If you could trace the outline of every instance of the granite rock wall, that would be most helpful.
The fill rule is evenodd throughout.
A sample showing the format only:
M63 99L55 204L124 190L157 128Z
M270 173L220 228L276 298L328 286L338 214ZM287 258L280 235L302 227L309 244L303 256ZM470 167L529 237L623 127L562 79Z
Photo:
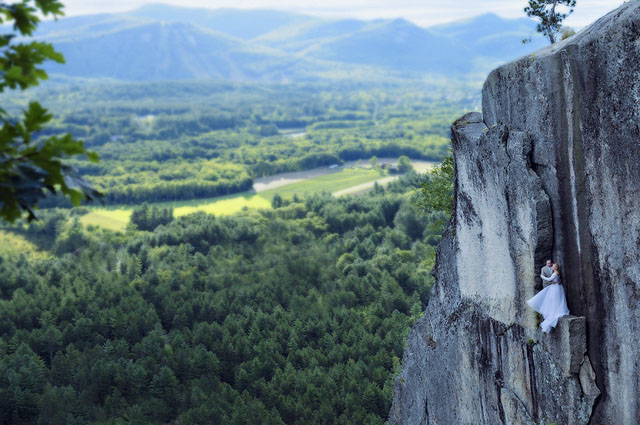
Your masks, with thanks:
M451 126L456 171L453 216L439 246L434 274L437 279L425 314L410 333L389 419L391 424L640 424L640 200L640 0L632 0L566 40L492 71L483 87L483 112L466 114ZM571 315L562 319L553 333L543 335L526 300L534 295L540 268L548 256L561 265Z

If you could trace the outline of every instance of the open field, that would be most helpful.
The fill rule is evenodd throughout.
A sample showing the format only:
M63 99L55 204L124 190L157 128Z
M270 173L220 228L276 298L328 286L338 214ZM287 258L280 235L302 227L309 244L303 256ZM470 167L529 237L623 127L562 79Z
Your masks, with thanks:
M92 208L91 212L81 217L80 222L86 226L92 225L99 226L116 231L123 231L128 223L131 212L131 209L121 208L122 207L114 208L105 207L101 208Z
M298 182L315 178L321 176L338 173L350 168L358 168L363 169L370 168L368 161L347 161L342 166L334 168L324 167L301 171L281 173L271 176L264 177L256 179L253 186L254 189L257 193ZM416 171L422 173L428 171L434 164L433 162L420 160L412 160L412 165ZM397 165L397 159L393 158L378 158L379 164L393 165Z
M48 255L39 249L36 245L29 241L20 234L5 230L0 229L0 256L24 254L36 258L44 258Z
M374 187L375 184L384 185L400 177L398 176L388 176L374 181L370 181L354 186L348 188L333 192L332 193L333 196L356 195L367 191Z
M361 193L373 187L375 182L386 184L399 176L389 176L378 170L374 170L368 167L354 168L355 161L342 167L331 169L325 167L300 172L286 173L255 180L254 190L226 196L185 201L153 203L160 207L172 207L174 211L174 217L178 217L200 211L216 215L228 215L236 213L246 208L260 209L265 208L271 208L271 201L276 192L285 199L290 199L295 195L301 196L314 193L328 192L336 196ZM122 231L126 228L133 206L107 206L93 209L80 219L84 225L95 225L117 231ZM425 161L415 161L413 165L417 171L424 172L433 165ZM393 163L392 159L385 159L385 163Z
M280 194L284 199L288 199L292 198L294 194L303 195L306 193L314 193L327 192L331 193L377 180L386 176L382 173L373 169L350 168L346 168L334 173L320 176L260 192L260 196L265 198L271 200L276 193Z

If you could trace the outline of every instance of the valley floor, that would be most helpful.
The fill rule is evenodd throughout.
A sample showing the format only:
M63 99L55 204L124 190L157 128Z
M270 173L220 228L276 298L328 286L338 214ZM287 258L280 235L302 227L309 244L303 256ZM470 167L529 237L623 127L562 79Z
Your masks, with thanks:
M153 204L164 207L172 207L176 217L200 211L217 215L227 215L236 213L246 208L271 208L271 200L276 193L288 200L295 195L300 196L311 193L331 192L334 196L352 195L362 193L374 187L375 183L384 184L399 178L399 175L390 176L379 170L374 170L362 161L350 161L339 167L332 168L324 167L304 171L283 173L258 179L254 182L253 190L236 194L195 200L157 203ZM124 230L128 222L133 206L116 205L90 209L92 210L80 219L84 225L94 225L118 231ZM430 169L435 163L427 161L413 160L412 165L417 172L424 172ZM394 165L398 162L396 158L380 158L378 164Z

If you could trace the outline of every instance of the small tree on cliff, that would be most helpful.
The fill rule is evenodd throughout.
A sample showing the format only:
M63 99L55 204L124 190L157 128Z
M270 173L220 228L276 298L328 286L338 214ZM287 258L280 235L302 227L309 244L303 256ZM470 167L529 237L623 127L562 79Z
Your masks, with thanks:
M537 31L549 38L551 44L555 43L557 34L561 31L562 23L573 11L576 5L576 0L528 0L528 5L524 10L528 17L532 17L540 21L537 26Z
M441 164L434 167L427 173L428 177L428 181L422 184L416 196L416 200L418 207L426 213L437 212L444 213L448 219L452 212L454 185L454 163L452 154L450 153Z
M431 216L429 223L429 233L433 235L439 235L443 233L446 225L452 213L453 200L454 194L454 163L451 151L440 165L434 167L427 174L428 180L421 185L414 198L414 202L418 208L423 214L427 214Z

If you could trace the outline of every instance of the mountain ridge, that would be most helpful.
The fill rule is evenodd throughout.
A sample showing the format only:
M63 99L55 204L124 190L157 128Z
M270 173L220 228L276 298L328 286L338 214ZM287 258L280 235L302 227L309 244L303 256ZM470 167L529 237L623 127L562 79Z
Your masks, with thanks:
M475 19L427 28L421 27L403 18L370 20L346 19L329 19L267 9L198 9L164 5L148 5L126 13L86 15L43 22L34 37L49 41L66 56L67 62L64 66L48 64L46 71L84 78L111 78L136 81L174 80L200 78L277 82L337 78L355 74L399 78L419 78L430 75L462 78L486 73L496 65L526 54L545 43L537 36L533 45L523 46L521 40L534 32L535 22L525 19L507 20L495 15L483 15Z

